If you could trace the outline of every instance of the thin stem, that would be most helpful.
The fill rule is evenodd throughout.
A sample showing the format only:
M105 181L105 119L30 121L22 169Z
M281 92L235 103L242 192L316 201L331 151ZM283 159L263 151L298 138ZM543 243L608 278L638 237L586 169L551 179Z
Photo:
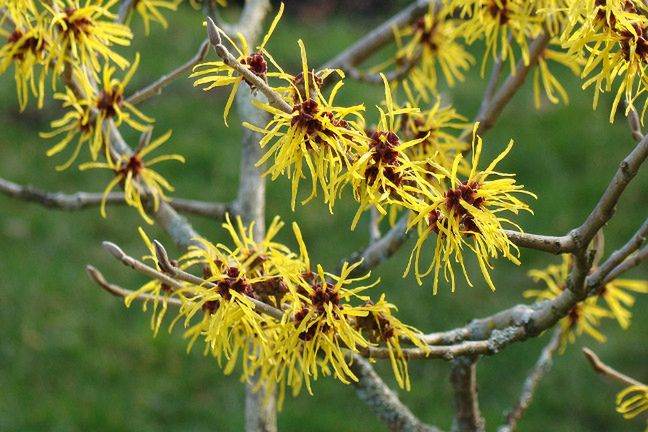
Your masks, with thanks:
M481 415L479 407L476 375L477 363L477 357L463 357L453 361L453 365L450 378L450 382L454 390L454 398L455 416L452 429L453 432L476 432L485 430L485 421Z
M541 380L550 371L553 356L559 347L563 329L561 326L557 326L554 331L549 343L544 347L534 367L526 378L518 401L514 408L507 414L506 424L498 428L498 432L512 432L517 428L517 424L528 408L533 399L536 390Z
M196 65L204 60L209 48L209 41L205 40L201 44L196 54L190 60L167 74L161 76L159 79L145 87L137 91L126 99L126 101L134 105L142 102L154 96L161 94L162 90L172 82L178 78L183 77Z
M385 423L390 431L442 432L437 428L423 423L411 412L409 408L400 401L398 397L384 382L376 372L368 361L357 355L352 355L351 360L350 369L359 380L352 383L357 395L383 423Z
M125 298L134 294L132 290L125 289L114 284L107 282L102 273L92 266L86 266L86 270L92 280L111 294L118 297ZM134 299L140 301L153 301L160 299L156 296L145 293L137 295ZM175 306L182 306L182 301L175 298L167 298L163 300L168 304Z
M81 191L69 194L61 192L50 192L27 185L22 185L0 178L0 193L13 198L42 205L47 208L69 211L76 211L100 206L103 198L103 194ZM181 198L172 198L169 203L175 210L186 213L217 219L223 219L226 213L232 213L231 205L227 203L214 203ZM119 192L107 194L105 201L106 205L125 205L124 194ZM146 194L141 198L146 199Z
M622 373L602 362L598 356L593 351L588 348L583 348L582 350L594 371L601 375L612 379L628 386L644 386L644 384L637 380Z

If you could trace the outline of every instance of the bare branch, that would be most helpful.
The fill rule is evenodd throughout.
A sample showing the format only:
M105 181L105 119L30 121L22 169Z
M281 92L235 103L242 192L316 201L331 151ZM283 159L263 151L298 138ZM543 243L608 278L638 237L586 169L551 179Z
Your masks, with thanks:
M520 397L516 405L507 415L506 424L498 428L498 432L511 432L515 430L520 419L527 409L532 401L535 392L539 383L544 376L551 368L553 356L559 347L561 336L563 331L561 326L557 326L554 331L549 343L544 347L534 367L525 380Z
M643 386L644 384L618 371L602 362L598 356L591 350L587 348L583 348L582 350L594 371L606 377L608 377L625 385L631 386L636 385Z
M353 270L352 275L360 275L375 267L383 261L389 258L398 251L400 247L404 244L409 236L407 229L408 218L409 212L401 217L395 226L377 240L373 241L365 250L354 254L348 258L346 258L341 262L355 263L362 260L361 264Z
M480 107L480 112L487 109L487 107L491 102L501 75L503 62L500 54L497 58L493 66L493 69L487 85L485 89Z
M624 246L612 253L608 259L591 275L587 279L587 285L590 287L600 287L607 276L629 256L641 247L648 237L648 217L639 229Z
M529 63L526 65L522 59L517 63L515 74L511 75L507 79L492 97L488 103L483 103L481 108L473 123L480 122L476 133L481 136L495 124L503 110L513 96L523 84L528 74L537 62L538 57L542 54L549 42L550 38L548 32L544 32L529 45ZM465 130L463 136L466 143L472 139L471 130ZM488 92L483 96L488 97Z
M381 238L380 225L380 212L373 205L370 209L369 234L369 238L370 244L376 242Z
M622 194L629 183L636 175L640 167L648 156L648 137L644 137L619 165L619 167L599 201L584 223L570 234L576 242L578 247L586 247L598 230L604 226L613 216L616 204Z
M575 250L575 245L574 240L569 235L563 236L549 236L525 233L509 230L503 230L511 242L520 247L548 252L555 254L565 253Z
M348 66L345 70L346 74L351 78L356 80L378 85L383 85L383 80L380 73L371 73L359 70L359 69L353 66ZM399 68L384 74L388 82L398 81L407 76L412 69L420 60L420 54L413 58L407 59L405 63L397 67Z
M503 330L493 330L489 338L477 341L468 341L446 346L428 346L427 349L415 348L406 348L402 349L405 358L412 360L413 359L429 360L440 359L449 361L459 357L481 355L492 355L497 353L501 349L513 342L520 340L526 337L524 329L511 327ZM369 347L360 350L360 354L365 357L379 359L386 359L391 357L388 348L378 347Z
M88 265L86 269L91 279L101 287L113 295L119 297L124 298L134 294L134 292L117 286L106 281L103 275L97 269L92 266ZM159 300L159 297L144 293L136 295L135 299L139 301L152 301ZM168 304L175 306L182 306L181 300L174 298L167 298L163 300Z
M641 141L645 137L641 128L641 121L638 113L633 105L630 110L628 114L628 121L631 132L633 139L637 142ZM627 108L627 99L625 102Z
M122 0L118 11L118 15L115 21L116 23L123 24L127 21L128 17L131 12L132 8L135 6L136 0Z
M0 178L0 193L24 201L37 203L47 208L69 211L73 211L100 206L103 198L103 193L78 192L67 194L60 192L50 192L27 185L22 185ZM180 198L173 198L170 204L175 210L196 215L218 219L223 219L226 213L233 213L228 203L213 203ZM125 205L124 194L116 192L107 194L105 201L107 205Z
M648 245L640 250L636 253L632 255L610 272L603 282L605 284L613 280L618 277L622 274L639 265L644 261L648 260Z
M386 424L390 431L441 432L438 428L424 424L399 400L397 395L389 388L375 371L369 362L363 358L357 355L353 355L351 363L349 367L354 374L358 378L357 382L352 382L358 396L382 422Z
M134 105L142 102L154 96L161 94L162 90L172 82L178 78L183 77L196 65L204 60L209 48L209 41L205 40L201 44L196 54L189 61L170 72L160 77L158 80L139 90L127 98L126 101Z
M450 378L450 382L454 390L454 398L455 416L452 429L453 432L473 432L485 430L485 422L480 412L479 406L476 375L477 357L463 357L453 361L453 365Z
M351 46L323 65L320 69L339 69L348 70L350 67L357 66L374 53L389 43L394 38L393 29L402 27L410 24L429 10L430 0L418 0L373 30ZM437 5L441 2L434 2Z

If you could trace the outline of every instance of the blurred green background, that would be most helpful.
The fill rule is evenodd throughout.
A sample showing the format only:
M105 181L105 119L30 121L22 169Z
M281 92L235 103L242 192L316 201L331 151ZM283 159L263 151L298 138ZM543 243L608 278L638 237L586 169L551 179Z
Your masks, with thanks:
M135 256L145 253L136 228L145 224L131 208L109 208L107 221L100 218L98 208L70 214L0 197L0 431L52 430L209 431L242 430L244 390L236 375L223 376L215 361L196 349L188 355L180 330L152 337L148 316L137 306L130 309L89 282L83 267L91 262L113 282L135 289L145 279L117 264L101 247L101 240L112 240ZM523 215L516 219L527 231L561 235L582 222L633 143L623 117L610 126L606 112L612 101L603 97L599 111L591 111L591 92L581 92L579 80L560 69L559 78L570 89L571 105L533 108L531 86L527 84L511 103L498 124L485 138L485 161L501 151L511 137L517 144L501 165L502 172L516 172L520 182L539 196L532 206L536 215ZM526 431L642 430L642 420L626 422L614 410L615 394L622 388L593 374L579 348L590 345L606 362L643 381L648 381L647 358L648 298L638 298L633 326L625 333L611 320L602 328L610 340L601 346L585 335L556 358L552 372L542 381L534 402L519 427ZM222 113L227 91L205 93L183 78L140 108L156 119L156 136L171 128L175 133L167 149L187 156L187 164L180 169L172 163L159 167L177 189L177 196L209 200L231 200L235 195L241 131L234 112L228 129L223 126ZM419 288L412 277L401 278L412 241L391 260L374 271L383 281L380 287L400 309L400 318L427 332L448 329L522 301L521 292L532 286L525 271L559 262L559 257L523 250L521 268L500 259L492 275L498 290L493 294L477 275L472 289L460 283L454 295L445 284L437 296L432 296L431 281ZM101 191L111 178L106 173L53 170L64 159L46 158L45 151L53 144L37 137L61 113L50 97L45 110L18 113L11 70L0 77L0 177L56 191ZM318 201L290 212L287 180L281 179L269 185L267 216L281 215L286 222L299 221L314 260L334 269L341 258L364 246L369 238L365 217L354 233L348 230L356 206L348 196L332 216ZM284 18L268 48L287 71L296 71L300 62L296 38L304 39L312 67L322 63L379 23L392 11L386 8L374 17L304 14ZM324 378L314 385L315 396L288 397L279 418L280 431L349 431L385 429L356 397L352 387ZM518 396L522 383L548 336L509 347L499 355L481 359L478 369L480 399L488 430L494 430ZM142 63L130 89L139 88L191 57L203 36L201 14L185 7L171 18L167 32L156 26L146 39L137 20L135 47L142 53ZM451 426L452 394L448 381L449 365L441 361L411 362L412 392L399 391L400 398L423 420L448 430ZM607 252L619 247L646 218L648 174L645 169L623 195L617 215L605 230ZM471 118L477 110L485 84L475 67L465 82L447 92L458 111ZM375 120L381 88L349 83L341 92L339 103L364 103ZM196 230L214 241L225 239L218 223L192 217ZM167 236L156 226L145 226L149 235L171 245ZM388 364L376 365L391 387L396 387ZM648 277L646 265L627 275L633 278ZM134 142L138 135L124 127L126 137ZM287 228L280 238L295 245Z

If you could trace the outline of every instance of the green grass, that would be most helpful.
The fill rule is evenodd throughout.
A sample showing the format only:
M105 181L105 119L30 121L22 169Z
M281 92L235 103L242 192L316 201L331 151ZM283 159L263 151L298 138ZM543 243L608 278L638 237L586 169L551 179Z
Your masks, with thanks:
M236 376L223 376L213 359L203 357L198 348L188 355L180 331L151 336L148 315L107 295L89 282L83 267L91 262L112 281L133 289L145 279L119 265L101 249L101 240L115 241L135 256L145 252L135 228L144 224L132 208L109 208L107 220L101 219L97 209L74 213L56 212L0 196L0 372L0 431L62 430L193 430L241 430L243 422L243 388ZM517 172L519 181L540 197L532 205L536 215L522 215L518 220L527 231L561 235L584 220L623 157L633 145L623 117L610 126L605 109L611 102L604 99L598 112L591 111L591 94L582 92L577 79L561 73L561 80L570 86L572 101L568 107L545 106L536 113L528 85L514 98L497 127L487 134L484 161L495 156L512 137L517 144L500 168L505 172ZM535 400L520 426L527 431L641 430L641 421L627 422L614 412L614 397L620 387L594 376L580 352L580 346L592 346L604 360L645 382L647 378L645 333L648 328L647 298L638 299L634 325L627 333L610 321L603 329L610 339L602 346L585 337L556 358L552 371L541 384ZM226 92L204 93L181 79L166 90L164 96L144 104L141 109L156 119L156 135L172 128L174 149L188 158L181 170L171 164L160 170L171 178L179 196L228 201L235 196L240 134L235 113L230 117L231 128L223 128L222 113ZM498 291L493 294L477 276L472 289L460 284L455 295L444 285L435 298L429 285L418 287L412 277L401 278L411 242L390 261L375 271L390 299L400 307L400 317L426 331L444 330L520 302L521 292L531 286L526 270L558 262L559 258L528 251L522 252L522 268L498 260L493 276ZM50 144L37 137L60 112L50 100L45 110L17 114L12 76L10 71L0 78L0 176L52 190L101 191L110 178L104 173L79 172L73 169L59 175L53 168L60 161L43 155ZM366 222L351 233L348 228L356 206L347 198L331 216L325 206L317 202L289 211L288 182L282 178L268 186L268 218L277 213L287 221L299 221L314 259L331 268L367 242ZM315 396L288 397L278 422L282 431L379 430L383 427L355 396L352 388L329 378L315 383ZM268 47L289 72L299 67L297 37L305 40L311 65L319 64L372 28L376 22L355 17L308 24L285 20ZM548 337L508 347L502 354L479 361L480 404L491 431L503 418L503 413L516 400L523 380ZM134 45L142 52L142 65L131 88L144 85L191 56L203 37L200 14L184 11L173 18L169 31L156 30L148 40L139 35ZM423 419L446 429L451 425L452 394L448 381L449 364L437 361L411 363L413 391L398 394ZM622 197L617 216L606 229L607 251L617 249L645 218L647 174L642 172ZM459 111L471 118L478 107L484 83L473 70L467 82L448 92ZM364 102L373 117L381 89L349 82L340 96L344 103ZM199 232L212 239L224 239L218 223L197 218L192 220ZM152 237L171 243L158 227L145 227ZM377 368L395 388L388 364L378 363ZM648 277L646 266L631 273L634 278ZM280 238L294 246L287 229ZM138 135L128 132L125 137L134 142Z

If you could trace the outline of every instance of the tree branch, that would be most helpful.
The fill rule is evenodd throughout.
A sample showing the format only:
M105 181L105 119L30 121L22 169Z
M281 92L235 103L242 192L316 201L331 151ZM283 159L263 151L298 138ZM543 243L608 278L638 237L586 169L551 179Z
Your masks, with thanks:
M111 283L107 282L103 275L97 269L90 265L86 266L86 270L92 280L111 294L118 297L125 298L133 294L135 292L120 287ZM139 294L134 298L139 301L154 301L160 299L156 296L144 293L145 294ZM168 304L175 306L182 306L182 301L175 298L167 298L163 300Z
M182 77L196 65L204 60L209 48L209 41L205 40L201 44L196 54L187 62L167 74L161 76L159 79L145 87L137 91L126 99L126 101L134 105L142 102L154 96L161 94L162 90L173 81L180 77Z
M175 290L179 290L187 288L179 281L184 280L194 285L198 285L209 288L217 288L216 284L209 282L197 277L189 278L190 274L184 272L172 266L173 270L169 274L159 271L128 255L120 248L115 244L107 241L103 243L104 248L114 256L119 261L138 272L143 274L153 279L157 279ZM254 305L256 311L280 320L284 316L283 312L250 296L246 296Z
M560 341L563 330L561 326L557 326L554 331L549 343L544 347L534 367L527 377L523 385L520 397L516 405L507 415L506 424L498 428L498 432L513 432L517 427L518 422L529 406L532 401L535 392L540 381L550 369L552 364L552 358L560 345Z
M476 374L477 357L463 357L453 361L453 365L450 377L450 381L454 390L454 398L455 416L452 429L453 432L464 432L485 431L485 422L480 412L478 398Z
M27 185L22 185L0 178L0 193L13 198L42 205L47 208L68 211L75 211L100 206L103 198L102 193L80 192L69 194L61 192L50 192ZM217 219L223 219L226 213L233 213L229 203L215 203L179 198L173 198L169 203L175 210L186 213ZM124 194L116 192L106 195L106 205L125 205Z
M488 103L483 102L479 112L473 123L480 122L476 133L481 136L488 130L493 127L504 109L513 96L523 84L528 74L537 62L537 60L549 43L550 37L547 32L544 32L530 44L529 51L529 64L524 64L523 60L518 61L514 75L510 75L507 79L492 97ZM472 127L463 132L464 141L469 143L472 138ZM492 89L487 88L484 99L488 99L492 93Z
M622 194L629 183L636 175L641 165L648 156L648 137L644 137L619 165L619 167L599 201L584 223L570 234L574 239L578 248L586 247L598 230L604 226L613 216L616 204Z
M612 253L609 257L592 275L588 276L586 283L590 287L602 285L603 280L629 256L641 247L648 237L648 217L639 229L624 246Z
M347 70L351 67L358 65L378 50L388 44L394 38L393 31L394 28L400 28L413 22L429 10L430 0L417 0L366 35L332 59L325 63L320 69L340 69ZM441 2L434 2L437 5Z
M410 411L408 407L401 402L396 394L389 388L375 371L369 362L363 358L357 355L352 355L352 361L349 367L354 374L358 378L357 382L352 381L353 386L359 399L366 403L370 409L382 422L386 424L390 431L435 432L442 432L437 428L423 423Z
M611 378L625 385L630 386L636 385L643 386L644 384L618 371L602 362L598 356L591 350L587 348L582 348L582 352L586 357L594 371L603 376Z
M116 23L120 24L124 24L128 18L129 15L136 2L135 0L122 0L118 10L118 15L116 19L115 18Z
M646 246L633 255L628 258L622 263L609 273L603 282L605 284L613 280L618 277L622 274L637 266L644 261L648 259L648 246Z

